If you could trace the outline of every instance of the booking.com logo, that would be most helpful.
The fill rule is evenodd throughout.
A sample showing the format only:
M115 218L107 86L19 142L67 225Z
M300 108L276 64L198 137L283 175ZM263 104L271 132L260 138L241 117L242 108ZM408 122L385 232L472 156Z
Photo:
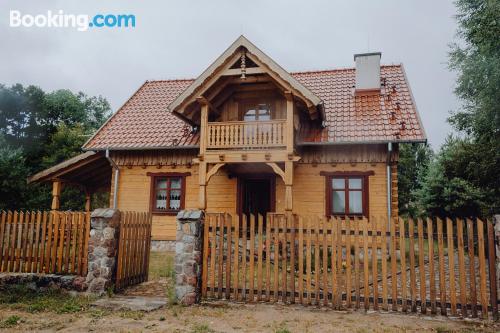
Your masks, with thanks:
M84 14L66 14L61 10L54 12L48 10L46 14L39 14L35 15L25 14L23 16L19 10L10 10L10 27L14 27L65 28L75 28L79 31L86 31L90 28L124 28L135 27L136 23L135 15L127 14L98 14L91 16Z

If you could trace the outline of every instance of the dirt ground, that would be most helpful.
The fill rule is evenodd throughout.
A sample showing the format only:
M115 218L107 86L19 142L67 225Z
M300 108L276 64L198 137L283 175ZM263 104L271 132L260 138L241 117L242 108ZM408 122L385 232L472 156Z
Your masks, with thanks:
M4 307L0 308L0 320L16 315L20 318L18 324L13 327L4 329L4 331L75 332L186 332L197 333L220 332L275 332L279 333L294 332L418 332L422 331L433 332L500 332L500 325L489 322L455 320L442 317L428 317L413 315L368 312L344 312L329 310L321 310L299 306L286 306L262 304L249 305L235 304L206 304L188 308L176 306L158 310L148 313L128 311L111 312L95 309L83 313L61 314L38 313L34 314L18 311Z

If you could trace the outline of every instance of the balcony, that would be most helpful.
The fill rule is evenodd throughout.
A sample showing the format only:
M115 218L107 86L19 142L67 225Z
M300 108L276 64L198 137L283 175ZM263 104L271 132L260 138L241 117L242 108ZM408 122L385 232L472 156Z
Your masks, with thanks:
M286 125L286 120L272 120L268 121L241 121L219 122L209 122L207 125L207 150L247 149L252 150L273 148L275 149L286 148L287 144Z

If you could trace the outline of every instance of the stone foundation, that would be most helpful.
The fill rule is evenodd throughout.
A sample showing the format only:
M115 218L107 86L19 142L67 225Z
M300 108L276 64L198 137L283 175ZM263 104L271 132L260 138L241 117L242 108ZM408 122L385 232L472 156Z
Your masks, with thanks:
M175 290L177 300L184 305L190 305L199 302L201 294L201 267L202 229L204 215L202 210L186 210L178 213L177 218L177 226L175 252L175 263L176 283Z
M176 241L162 240L152 240L151 243L151 251L155 251L162 252L162 251L169 252L173 252L175 251Z
M120 219L120 212L117 210L104 208L93 210L91 217L91 227L88 248L88 272L85 283L88 287L88 292L100 295L104 294L107 288L112 287L116 271L116 262L118 246Z
M34 290L55 289L64 289L70 291L76 291L80 292L85 291L85 277L70 275L44 274L32 273L0 273L0 291L8 285L25 285L29 288Z

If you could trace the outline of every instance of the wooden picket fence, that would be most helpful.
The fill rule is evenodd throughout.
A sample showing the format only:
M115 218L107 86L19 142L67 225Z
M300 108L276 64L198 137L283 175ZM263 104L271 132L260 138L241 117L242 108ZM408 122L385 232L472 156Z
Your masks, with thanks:
M120 223L120 229L118 249L117 268L115 289L119 290L129 286L137 284L148 280L148 273L150 252L152 217L151 213L141 212L126 212L121 212Z
M0 272L50 273L87 275L87 257L90 226L90 214L86 212L34 211L1 211L0 216Z
M498 318L498 281L496 275L493 224L476 219L442 219L436 218L383 221L379 218L333 219L277 214L241 217L222 214L207 214L204 227L202 274L202 297L251 302L255 301L293 303L332 307L336 309L353 308L431 313L466 317L489 317Z

